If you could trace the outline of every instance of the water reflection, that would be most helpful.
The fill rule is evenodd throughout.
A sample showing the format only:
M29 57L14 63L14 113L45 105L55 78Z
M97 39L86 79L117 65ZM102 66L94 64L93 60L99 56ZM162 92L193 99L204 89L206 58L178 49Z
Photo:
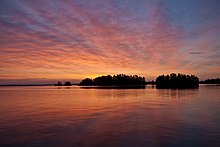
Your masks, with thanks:
M159 97L168 98L178 99L182 98L186 98L190 99L196 96L197 94L198 96L199 90L197 89L159 89L158 88L157 93Z
M80 86L80 88L85 89L145 89L146 86L144 85L123 85L119 86L115 85L117 86Z
M51 86L49 87L43 87L1 88L0 91L1 96L0 101L0 145L3 146L219 146L220 128L220 109L219 90L216 88L212 89L201 85L199 89L172 90L164 89L157 89L147 85L145 89L84 89L74 86L60 88Z

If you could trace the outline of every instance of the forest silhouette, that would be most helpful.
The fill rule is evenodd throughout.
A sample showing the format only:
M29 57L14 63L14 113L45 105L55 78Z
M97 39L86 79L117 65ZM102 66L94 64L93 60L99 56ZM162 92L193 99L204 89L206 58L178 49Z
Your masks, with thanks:
M168 75L160 75L157 77L155 82L153 81L145 82L145 78L137 75L133 75L119 74L111 76L111 75L104 76L100 76L93 79L87 78L84 79L77 85L82 86L126 86L133 86L131 87L138 86L143 86L149 84L156 84L156 88L161 89L179 89L194 88L198 88L199 86L199 79L197 76L193 75L189 75L178 73L179 74L172 73ZM58 81L58 83L54 85L57 86L72 86L71 82L67 81L63 85L62 82ZM219 83L220 79L209 79L205 81L203 82L205 83Z
M177 73L179 74L172 73L169 75L161 75L156 78L156 88L162 89L167 88L176 89L193 88L198 88L199 86L199 78L194 75L188 75Z
M103 86L120 85L145 85L145 78L140 76L134 75L129 75L121 74L117 74L119 75L110 76L112 75L102 76L96 77L95 79L91 79L87 78L81 81L79 85L82 86Z
M217 79L209 79L202 81L200 81L200 84L220 84L220 78L215 78Z

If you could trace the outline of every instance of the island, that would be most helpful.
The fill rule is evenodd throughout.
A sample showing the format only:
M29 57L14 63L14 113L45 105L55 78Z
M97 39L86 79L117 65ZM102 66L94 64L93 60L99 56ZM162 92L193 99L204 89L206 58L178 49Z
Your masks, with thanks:
M209 79L202 81L200 81L200 84L218 84L219 86L220 82L220 78L215 78L217 79Z
M197 76L193 75L179 74L181 73L175 74L176 73L172 73L169 75L161 75L156 78L156 88L161 89L183 89L194 88L198 88L199 86L199 78Z
M83 80L78 84L81 86L127 86L142 85L146 85L145 78L137 75L131 75L119 74L117 75L112 75L114 76L109 75L105 76L101 76L97 77L94 79L87 78Z
M72 85L70 81L68 81L63 84L61 84L63 83L59 81L54 85L57 86L71 86Z
M81 81L78 85L83 87L84 88L134 88L145 88L145 85L149 84L150 85L156 85L157 90L158 89L179 89L198 88L199 86L199 79L197 76L193 75L189 75L178 73L179 74L173 73L172 73L168 75L160 75L157 77L155 81L150 81L146 82L144 77L139 76L137 75L133 75L119 74L111 76L112 75L107 75L99 76L93 79L89 78L86 78ZM68 81L63 84L62 84L59 80L55 86L69 86L74 85ZM206 83L215 81L217 83L219 82L219 78L215 80L210 80L206 81Z

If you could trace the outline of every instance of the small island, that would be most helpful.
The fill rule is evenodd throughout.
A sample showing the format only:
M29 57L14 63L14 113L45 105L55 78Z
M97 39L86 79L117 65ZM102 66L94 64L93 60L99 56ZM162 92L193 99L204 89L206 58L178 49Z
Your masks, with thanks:
M141 85L145 85L145 78L140 76L134 75L127 75L123 74L120 74L116 75L112 75L114 76L109 75L105 76L101 76L97 77L94 79L87 78L81 81L79 85L82 86L122 86Z
M209 79L202 81L200 81L200 84L218 84L219 86L220 82L220 78L215 78L217 79Z
M170 75L161 75L156 78L156 88L161 89L181 89L194 88L198 88L199 86L199 78L194 75L188 75L182 74L178 73L180 74L171 73Z
M72 85L70 81L68 81L63 84L61 84L63 83L59 81L54 85L57 86L71 86Z

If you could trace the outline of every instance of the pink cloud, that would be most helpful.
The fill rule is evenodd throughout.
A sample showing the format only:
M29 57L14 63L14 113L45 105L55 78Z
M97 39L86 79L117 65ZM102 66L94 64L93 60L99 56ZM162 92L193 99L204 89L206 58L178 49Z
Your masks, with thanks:
M132 12L116 9L110 0L102 9L95 9L93 5L86 7L73 3L67 3L63 6L52 11L49 5L44 5L40 3L33 4L26 1L22 3L23 9L31 13L25 19L19 14L15 14L9 18L15 22L12 26L0 25L8 31L0 35L3 43L0 47L0 66L1 78L13 77L30 78L60 78L64 77L83 78L90 75L109 74L125 73L130 74L140 74L144 76L156 76L162 72L171 72L177 69L180 63L181 59L179 52L178 39L182 33L173 27L170 23L166 15L164 6L157 3L153 4L150 9L146 11L148 14L149 18L145 20L141 20ZM22 24L22 26L15 24Z

